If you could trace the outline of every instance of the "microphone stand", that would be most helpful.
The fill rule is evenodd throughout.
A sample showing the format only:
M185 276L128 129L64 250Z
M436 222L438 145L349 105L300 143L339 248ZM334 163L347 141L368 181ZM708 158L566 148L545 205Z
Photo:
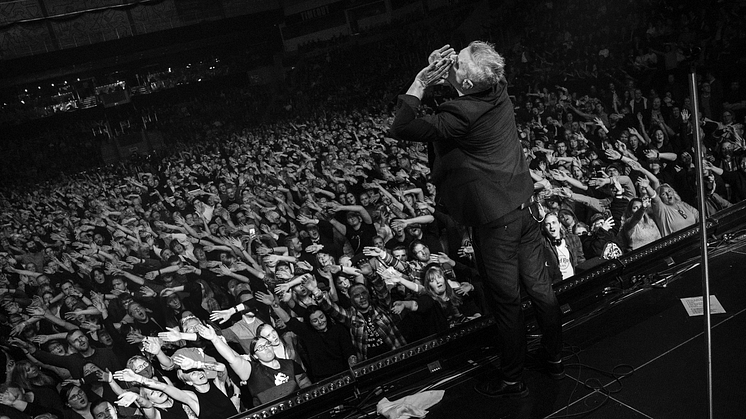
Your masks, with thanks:
M704 331L706 350L706 363L708 410L708 418L713 419L713 388L712 365L712 345L710 303L709 272L706 220L706 202L703 165L704 155L700 125L698 95L697 88L696 71L693 64L689 76L689 87L691 100L693 107L691 117L694 123L695 165L697 177L700 233L702 284L703 296Z

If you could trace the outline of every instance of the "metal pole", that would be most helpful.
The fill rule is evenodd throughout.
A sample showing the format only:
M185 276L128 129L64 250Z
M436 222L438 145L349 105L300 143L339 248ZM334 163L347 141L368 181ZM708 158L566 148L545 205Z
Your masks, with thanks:
M696 70L692 68L689 81L690 96L693 108L691 117L694 123L695 162L695 166L697 173L700 233L701 259L702 282L703 296L704 331L706 350L707 393L708 403L708 418L713 419L713 391L712 368L712 347L710 301L709 274L706 221L706 199L703 178L703 163L704 155L700 130L699 107L697 89Z

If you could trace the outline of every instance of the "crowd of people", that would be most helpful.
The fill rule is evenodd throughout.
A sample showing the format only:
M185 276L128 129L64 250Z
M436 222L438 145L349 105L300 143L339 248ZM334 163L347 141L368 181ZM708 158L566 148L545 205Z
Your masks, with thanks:
M191 133L172 122L161 124L167 136L171 125L180 136L169 152L40 183L34 189L4 188L1 204L0 275L3 374L0 413L11 418L177 417L223 418L292 393L388 351L491 312L476 265L471 232L444 210L431 179L427 145L395 141L389 134L393 113L383 104L408 84L406 67L420 69L444 33L415 26L417 45L375 44L377 53L355 49L346 54L329 54L304 64L288 94L290 104L277 122L242 124L240 114L259 105L241 97L241 90L216 93L189 109ZM684 228L746 198L746 158L743 139L744 97L737 78L722 81L714 60L744 36L731 25L731 6L720 6L715 23L686 9L668 19L637 16L637 28L628 34L611 26L596 28L582 39L571 35L574 13L593 3L601 17L635 7L611 2L568 1L567 18L555 20L557 35L527 34L505 54L518 131L535 186L547 267L554 283ZM719 49L706 48L695 57L714 58L700 78L700 116L695 114L680 70L696 38L690 32L706 31ZM693 117L702 121L705 151L707 214L699 214L694 178ZM538 26L553 13L542 3L509 16ZM427 113L450 97L445 87L424 100L420 112ZM676 64L669 68L668 54L655 50L667 43ZM618 33L617 44L603 44ZM222 125L211 124L223 115Z

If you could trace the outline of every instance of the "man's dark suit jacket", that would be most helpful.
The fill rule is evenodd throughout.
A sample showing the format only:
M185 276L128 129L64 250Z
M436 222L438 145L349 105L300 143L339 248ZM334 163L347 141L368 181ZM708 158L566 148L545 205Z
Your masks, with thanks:
M435 115L416 119L416 111L420 99L410 95L400 95L398 110L390 131L392 136L399 140L432 143L435 156L431 159L433 182L436 186L438 199L444 204L453 218L464 225L476 226L486 224L499 218L518 207L529 199L533 192L533 185L523 153L514 118L514 107L507 94L507 83L503 78L497 85L483 92L461 96L438 107Z

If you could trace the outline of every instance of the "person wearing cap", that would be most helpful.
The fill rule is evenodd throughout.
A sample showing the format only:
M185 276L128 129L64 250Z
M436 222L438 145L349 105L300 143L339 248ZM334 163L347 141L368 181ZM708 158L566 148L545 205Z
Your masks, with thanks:
M520 291L522 282L539 314L542 327L542 347L558 378L565 376L561 361L562 337L561 312L543 262L544 255L539 224L534 217L533 182L522 151L515 122L514 106L508 95L504 60L488 42L474 41L457 53L449 44L432 52L428 58L430 64L419 72L406 94L399 97L398 109L390 130L392 136L399 141L428 142L431 152L432 179L437 188L439 200L458 223L472 227L477 264L488 294L494 304L501 350L502 376L477 384L476 391L491 397L525 397L529 391L522 379L526 342ZM435 113L418 119L416 110L429 86L448 82L458 92L458 97L439 106Z

